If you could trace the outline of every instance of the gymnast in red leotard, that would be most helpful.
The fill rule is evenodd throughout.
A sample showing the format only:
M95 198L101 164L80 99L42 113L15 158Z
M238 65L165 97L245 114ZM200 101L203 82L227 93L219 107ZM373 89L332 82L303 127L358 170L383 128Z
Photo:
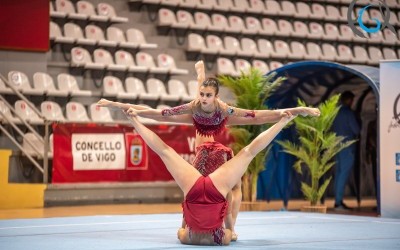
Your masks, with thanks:
M201 135L206 136L216 135L220 133L226 125L248 125L255 124L274 123L278 121L283 117L294 115L305 115L317 116L321 113L317 108L299 107L275 110L247 110L234 107L227 104L220 100L218 96L220 82L215 78L209 78L205 79L204 64L201 60L195 65L198 76L199 91L196 99L186 104L166 109L155 109L132 104L128 104L110 101L102 98L98 103L99 106L120 108L126 111L130 108L134 108L137 115L159 121L170 121L182 123L192 123L196 127L196 131ZM172 116L177 116L174 118L168 118Z
M246 170L249 163L261 150L263 150L294 116L283 117L280 121L259 135L251 143L209 175L205 177L197 170L176 153L173 149L163 142L155 133L148 129L138 121L136 110L131 107L126 113L135 129L141 136L149 147L160 156L166 167L184 194L185 199L182 205L184 217L187 226L178 230L178 237L182 244L207 245L228 245L232 237L232 230L223 227L223 221L227 213L228 206L227 195L238 182Z

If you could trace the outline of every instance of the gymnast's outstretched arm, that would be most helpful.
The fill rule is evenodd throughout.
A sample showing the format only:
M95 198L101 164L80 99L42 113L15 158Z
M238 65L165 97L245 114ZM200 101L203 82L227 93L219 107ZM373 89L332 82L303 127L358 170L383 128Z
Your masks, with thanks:
M158 121L163 122L170 122L188 124L193 124L192 116L189 114L184 114L177 116L163 116L162 114L162 110L150 108L151 107L145 107L145 106L126 103L116 102L109 100L103 98L97 102L98 107L99 106L111 108L116 108L124 110L122 111L126 111L130 108L137 110L138 115Z

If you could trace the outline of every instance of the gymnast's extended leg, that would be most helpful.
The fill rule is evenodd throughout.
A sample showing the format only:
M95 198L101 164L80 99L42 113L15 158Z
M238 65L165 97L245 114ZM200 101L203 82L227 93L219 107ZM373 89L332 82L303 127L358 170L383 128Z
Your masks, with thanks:
M262 150L267 147L280 131L285 127L288 122L294 118L294 116L289 117L285 117L265 131L256 137L249 145L244 148L236 155L232 159L225 163L219 168L209 175L215 186L220 192L225 198L226 195L238 182L241 178L245 172L252 159Z
M152 131L146 127L138 121L137 117L131 115L127 117L131 120L134 127L144 140L149 147L160 156L166 167L176 182L183 192L185 196L189 192L191 188L197 180L201 175L195 168L186 161L173 149L169 146L158 136Z

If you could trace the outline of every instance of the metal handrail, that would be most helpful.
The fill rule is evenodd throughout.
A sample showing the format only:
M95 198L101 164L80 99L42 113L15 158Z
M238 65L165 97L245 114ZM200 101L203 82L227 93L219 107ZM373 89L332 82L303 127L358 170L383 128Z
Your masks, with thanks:
M36 137L44 143L43 139L34 129L30 124L26 122L26 120L21 117L16 111L8 102L1 94L0 96L0 100L11 110L13 114L14 115L22 121L27 128L33 133L34 133Z
M44 144L43 154L37 149L36 145L33 145L28 139L27 142L39 155L43 157L43 167L23 148L19 142L15 140L11 134L0 124L0 129L26 156L31 162L39 171L43 173L43 183L48 183L48 162L49 140L49 126L51 123L51 121L47 120L37 108L17 89L11 84L8 81L1 73L0 77L7 86L11 88L14 93L21 99L25 101L30 108L44 121L45 130L45 134L44 138L38 134L35 130L26 120L21 117L2 95L0 95L0 98L7 107L16 115L28 129L31 132ZM9 119L1 112L2 117L22 136L25 134L18 128L14 122Z
M38 109L23 95L22 95L20 91L11 84L8 81L1 73L0 76L5 84L12 89L15 94L21 99L25 101L30 108L38 115L41 119L46 120L46 119Z
M27 157L36 168L44 174L44 170L34 158L26 152L26 151L9 133L0 123L0 130L16 145Z

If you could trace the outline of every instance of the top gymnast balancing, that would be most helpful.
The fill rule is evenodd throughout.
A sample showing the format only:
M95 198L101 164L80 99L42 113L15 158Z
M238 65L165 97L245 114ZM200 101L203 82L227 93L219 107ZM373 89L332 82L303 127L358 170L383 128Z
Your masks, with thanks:
M169 121L181 123L193 123L198 133L203 136L210 136L219 134L226 125L243 125L273 123L279 121L280 118L292 115L304 115L319 116L320 112L317 108L302 107L274 110L247 110L241 109L228 105L219 99L219 81L215 78L209 78L205 79L204 62L200 60L195 66L198 77L199 90L196 99L186 104L166 109L157 109L147 108L139 105L127 104L101 99L98 103L99 106L110 107L117 107L127 111L131 107L136 109L136 114L143 117L153 119L159 121ZM173 118L167 118L172 116L178 116Z
M226 198L228 194L241 178L253 158L272 141L275 137L294 116L289 115L283 118L267 130L258 135L251 143L209 175L204 176L196 169L175 152L176 151L165 143L152 131L139 122L137 118L137 110L130 108L125 112L136 130L141 136L149 147L160 156L167 169L183 192L185 198L182 204L184 219L187 226L178 230L178 238L182 244L201 245L227 245L231 242L232 234L231 230L223 227L223 221L227 213L228 205Z

